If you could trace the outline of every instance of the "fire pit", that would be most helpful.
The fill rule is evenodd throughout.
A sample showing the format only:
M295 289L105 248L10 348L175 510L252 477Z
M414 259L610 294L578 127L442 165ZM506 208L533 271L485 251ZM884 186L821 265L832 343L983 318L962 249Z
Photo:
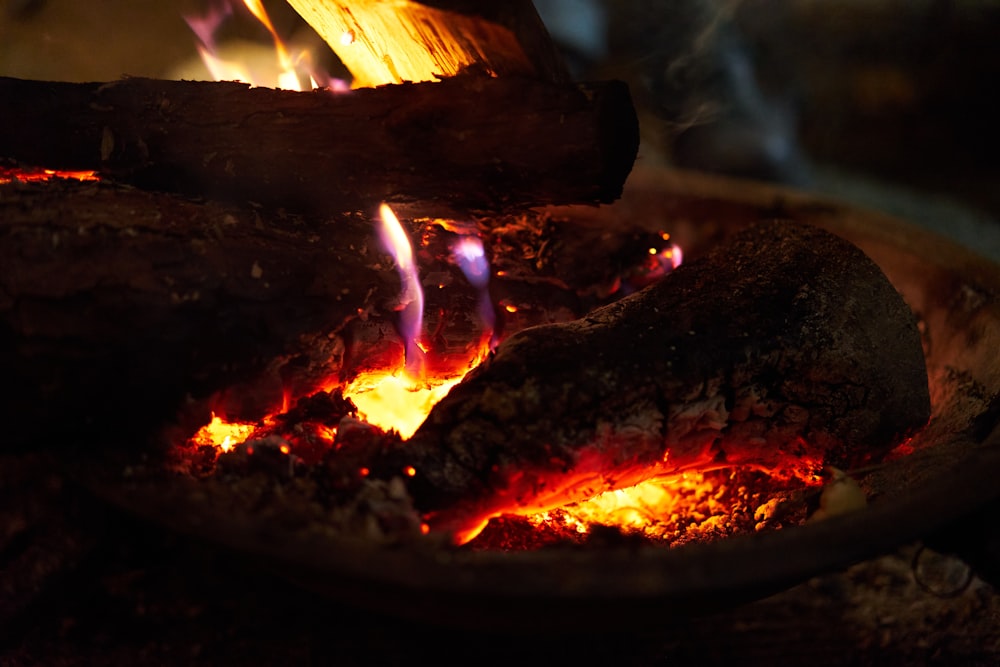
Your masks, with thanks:
M993 481L1000 468L996 431L1000 368L993 352L1000 334L1000 268L905 222L779 188L643 167L633 169L621 199L603 206L540 206L562 200L612 201L632 155L627 98L615 85L576 89L540 84L528 117L545 107L541 121L525 120L519 131L541 138L553 117L581 120L556 124L580 140L539 159L502 145L503 134L459 104L444 125L488 134L504 165L527 159L532 176L523 180L488 161L450 171L433 160L404 165L385 179L374 162L340 177L361 184L334 197L337 212L402 193L400 210L410 232L426 235L417 251L457 238L473 238L475 226L453 211L465 207L486 220L493 210L523 224L486 240L496 267L522 231L543 248L572 236L614 241L610 252L550 251L566 267L583 259L576 282L562 275L508 276L494 284L446 290L457 271L394 275L390 262L372 263L371 211L333 217L340 228L308 227L309 216L330 215L329 203L279 150L255 162L237 152L203 159L200 134L191 132L188 145L165 140L194 86L141 80L104 86L44 85L5 80L0 85L25 92L17 111L34 117L48 95L78 105L86 143L101 147L93 165L57 165L65 146L0 133L7 146L45 166L102 170L142 188L40 186L41 190L9 188L8 209L30 220L18 197L56 207L89 199L102 201L77 229L54 224L49 255L35 237L23 246L39 253L38 294L29 274L11 282L27 304L65 297L65 320L42 308L11 326L11 338L21 344L10 365L30 386L13 410L42 420L65 413L81 419L81 447L64 446L74 428L13 423L12 441L34 446L34 432L53 451L53 460L91 492L149 523L225 548L241 561L262 564L327 600L451 627L577 631L600 613L603 627L642 627L732 607L924 538L931 538L997 499ZM247 488L200 472L185 439L209 418L209 406L258 418L265 403L275 404L276 376L295 399L322 387L323 373L353 375L366 364L421 356L420 340L400 332L392 308L411 309L414 282L437 283L444 306L433 315L439 341L462 343L441 356L477 361L468 348L473 339L490 348L490 326L457 321L472 313L508 319L506 334L545 319L570 319L659 277L635 273L647 248L661 274L673 268L673 252L697 258L753 223L775 219L818 225L854 243L879 265L919 319L932 403L932 420L915 437L878 464L848 472L868 498L867 509L806 523L820 493L819 478L762 491L718 523L703 522L704 536L657 543L618 529L590 528L585 537L525 543L523 523L508 518L465 547L452 546L427 525L428 536L398 541L343 532L318 520L311 495L296 498L295 470L310 454L321 460L335 436L311 433L314 451L293 450L286 440L251 439L238 450L244 464L260 446L255 465L267 466L271 485L245 503ZM442 141L428 118L442 110L435 93L448 86L464 100L480 95L501 101L536 84L506 76L490 80L456 77L434 91L410 84L345 103L348 109L392 109L404 99L426 108L389 122L389 133ZM95 375L120 372L128 381L112 386L112 406L92 414L96 402L73 400L91 379L67 383L54 403L37 399L65 379L57 363L36 365L53 349ZM57 281L44 271L63 248L91 248L72 235L103 234L138 237L123 247L142 250L75 265ZM218 292L234 299L217 313L203 305L218 286L193 273L158 237L162 214L171 226L189 217L197 223L170 227L222 275ZM147 330L168 321L161 360L143 346L156 336L120 340L114 325L78 328L90 311L126 317L137 311ZM308 251L307 264L327 257L315 244L332 244L343 264L325 271L276 268L257 253L287 244L286 263ZM991 534L940 542L961 551L987 575L997 572L985 546ZM137 389L139 410L124 417L118 434L107 427L131 392L132 371L139 382L163 373L163 387ZM325 113L341 104L327 100L290 107L277 92L271 96L281 128L284 110ZM147 297L160 270L171 280L169 309ZM550 177L578 159L592 167L578 183ZM72 340L79 331L108 345L94 360ZM159 189L237 200L237 205L189 202ZM216 89L233 109L252 91L235 84ZM333 392L291 411L326 410L342 396ZM700 483L744 485L743 473L715 473ZM191 343L196 353L179 357L186 330L212 333ZM410 499L388 480L384 500L405 505ZM134 226L92 222L137 213ZM510 266L543 262L540 256L509 255ZM404 269L421 263L397 254L393 263ZM269 291L272 284L295 297L286 303ZM163 154L180 162L174 171L156 162ZM435 201L427 209L413 203L415 192ZM198 395L179 406L180 387ZM255 215L262 234L244 231ZM158 428L165 419L180 422L172 431ZM607 619L608 604L628 610ZM134 268L134 282L114 282ZM259 331L243 332L247 322L261 323ZM775 506L791 513L772 521ZM454 252L485 253L481 245ZM242 206L255 194L263 205ZM109 268L88 274L105 259Z
M363 606L448 623L495 627L578 626L612 599L631 610L617 619L626 625L716 609L786 588L815 574L863 560L930 534L993 498L997 458L994 439L997 367L991 351L998 324L993 291L1000 277L995 266L939 238L894 219L789 191L675 172L635 170L622 199L611 206L554 209L549 212L567 219L640 220L652 229L670 228L674 239L695 254L751 222L776 216L817 224L850 239L875 258L920 318L933 401L933 421L909 445L913 452L857 474L871 502L867 510L817 523L670 549L615 540L519 553L442 549L439 541L387 547L315 530L312 519L264 507L240 508L201 488L195 480L151 474L132 457L109 469L103 461L90 484L107 498L153 520L264 559L308 588Z
M572 207L551 211L570 220L639 220L658 230L665 227L693 256L747 224L776 216L819 224L855 242L877 260L922 319L935 420L912 444L916 451L873 470L855 473L870 499L864 511L798 527L670 549L613 540L585 545L516 553L442 549L440 545L387 547L304 531L295 517L257 511L233 512L234 505L214 506L195 481L150 468L148 458L92 450L68 466L96 494L150 522L225 548L226 563L256 563L331 601L453 627L577 632L601 613L601 627L651 628L726 608L791 587L814 575L885 553L916 539L930 537L995 499L996 442L988 436L995 426L996 362L991 352L997 331L995 290L1000 280L996 266L905 222L782 189L677 172L635 169L620 202L602 208ZM609 603L618 610L610 619L606 613Z

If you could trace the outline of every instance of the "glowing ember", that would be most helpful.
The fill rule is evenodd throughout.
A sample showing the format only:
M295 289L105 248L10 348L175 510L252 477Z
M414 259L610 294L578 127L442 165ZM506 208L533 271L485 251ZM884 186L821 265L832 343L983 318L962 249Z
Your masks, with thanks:
M787 462L788 469L765 471L748 467L679 474L646 481L635 486L602 493L582 502L561 506L560 499L500 517L510 526L559 539L581 540L602 535L597 528L612 528L621 533L669 544L755 530L770 523L779 505L793 494L817 485L820 462L800 458ZM387 431L396 430L404 440L413 436L433 407L489 352L486 344L466 361L443 370L433 348L422 340L424 300L415 253L405 228L387 204L380 207L377 230L383 249L393 257L401 281L397 327L405 349L397 367L365 370L345 384L338 380L327 388L350 400L358 410L350 415ZM492 328L493 306L487 294L491 272L483 244L471 227L441 225L455 238L450 244L451 260L480 294L480 315L488 330ZM228 422L215 415L189 442L227 452L250 437L255 448L269 436L261 424ZM287 456L300 456L306 431L323 453L331 450L338 429L315 421L304 424L268 416L263 423L292 425L298 436L274 430L276 451ZM681 250L669 242L665 249L651 248L641 275L652 280L680 264ZM530 548L552 538L518 538L520 546L508 547L491 527L471 548ZM486 527L487 517L482 523L454 536L459 544L472 540ZM419 470L411 466L399 469L402 476L419 477ZM497 306L513 314L519 308L506 300ZM360 465L355 469L359 478L371 476L369 468ZM286 394L281 413L287 413L293 398ZM427 523L420 523L421 534L431 531ZM321 461L321 453L311 459Z
M256 428L256 424L243 422L227 422L212 412L212 420L198 431L191 439L192 443L199 446L211 446L219 449L224 452L230 451L233 447L249 438Z
M671 546L694 542L704 542L735 535L778 529L804 523L809 512L808 498L818 496L822 482L816 470L809 471L797 464L795 468L807 477L786 477L780 472L774 475L747 465L701 472L688 472L646 481L636 486L607 492L581 502L523 516L503 515L461 536L464 542L476 537L468 546L475 550L524 550L555 544L615 541L627 537L627 544L636 544L636 540ZM486 529L477 537L480 528Z
M404 439L410 437L424 421L434 405L444 397L452 387L461 380L461 375L443 380L437 380L435 384L422 384L405 374L370 373L361 375L345 387L344 395L352 400L358 409L359 415L369 423L385 430L396 430Z
M559 524L583 534L590 532L596 525L616 527L623 532L640 534L651 539L662 539L676 536L679 530L688 529L702 532L711 530L733 511L733 505L728 488L716 476L710 477L702 473L685 473L674 477L648 481L633 487L605 492L586 501L541 514L529 516L528 521L536 526L552 523Z
M69 179L83 181L96 181L100 180L95 171L85 171L57 170L26 167L13 168L0 166L0 185L15 182L43 182L55 179Z

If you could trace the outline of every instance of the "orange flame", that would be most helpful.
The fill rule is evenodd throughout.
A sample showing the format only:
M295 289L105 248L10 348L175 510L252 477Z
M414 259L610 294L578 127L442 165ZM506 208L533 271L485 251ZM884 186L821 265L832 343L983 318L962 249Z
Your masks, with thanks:
M288 90L300 91L320 87L319 81L328 81L326 74L313 67L310 53L306 50L291 50L279 35L260 0L242 0L245 6L256 20L268 30L273 40L278 72L273 80L251 71L244 63L225 60L218 55L214 35L222 23L233 10L228 1L214 8L205 17L186 17L187 22L199 39L197 50L210 74L215 80L240 81L254 85L272 86ZM348 86L334 86L339 90Z

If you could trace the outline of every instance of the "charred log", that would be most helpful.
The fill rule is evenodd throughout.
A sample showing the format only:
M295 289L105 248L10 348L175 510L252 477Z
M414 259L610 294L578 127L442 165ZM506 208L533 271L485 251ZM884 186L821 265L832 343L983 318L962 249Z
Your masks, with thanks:
M144 434L175 417L188 398L198 399L190 416L194 429L207 421L210 407L232 419L254 421L290 400L360 371L394 367L404 350L395 327L400 284L392 260L377 247L371 214L308 217L198 201L101 182L58 181L0 186L0 370L13 390L0 407L9 443L72 442ZM503 227L479 230L505 258L496 262L506 275L491 286L495 303L518 305L516 314L499 309L495 327L509 333L537 323L570 320L615 297L605 290L626 268L640 263L660 237L626 224L614 227L555 221L543 216L502 218ZM427 290L426 338L436 363L453 368L471 359L482 340L486 324L479 318L482 294L468 282L450 257L455 235L410 206L402 217L420 243L420 272L433 288ZM571 259L600 243L607 270L602 272Z
M80 442L95 434L128 437L175 416L186 397L201 396L257 375L276 360L302 365L310 363L310 354L335 356L324 333L335 330L362 310L391 306L398 290L398 279L370 248L371 222L359 216L339 216L334 224L308 226L301 218L195 201L106 184L53 183L0 186L0 369L10 389L0 411L9 443ZM281 382L274 387L280 403Z
M398 475L407 465L417 469L411 489L433 528L469 533L498 513L532 513L661 475L747 464L782 470L798 462L847 466L881 455L928 420L930 407L925 363L914 316L879 268L856 247L820 229L777 221L755 227L700 260L684 266L659 283L575 322L531 328L513 336L437 405L413 439L385 454L377 468L382 475Z
M331 212L353 211L383 201L437 202L467 209L519 208L537 204L610 202L618 197L635 158L638 142L637 121L626 86L617 82L561 86L521 77L493 78L468 73L438 82L386 86L338 95L326 90L299 92L250 87L246 84L128 79L107 83L60 83L0 78L0 104L5 122L0 127L0 156L53 169L90 169L140 187L295 209Z

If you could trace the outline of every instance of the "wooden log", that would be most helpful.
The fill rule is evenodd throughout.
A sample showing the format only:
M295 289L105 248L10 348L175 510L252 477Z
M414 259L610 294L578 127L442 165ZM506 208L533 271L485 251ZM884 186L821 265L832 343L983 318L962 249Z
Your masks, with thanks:
M360 371L393 366L402 354L403 344L395 328L401 285L392 262L375 241L373 213L311 219L291 214L203 202L101 182L0 183L0 371L13 391L0 405L6 444L100 442L148 435L191 405L194 428L207 421L209 407L232 419L255 420L335 379L347 380ZM570 320L612 297L606 286L649 257L646 250L662 239L631 225L555 224L546 216L533 218L497 218L502 228L481 231L504 274L490 285L499 329L509 333L537 323ZM487 325L481 318L483 293L467 281L450 256L457 234L433 222L412 205L400 209L400 217L419 245L420 274L426 286L425 342L430 366L456 369L474 357ZM605 271L577 258L600 246ZM503 311L503 304L517 305L517 313ZM545 247L541 256L526 252Z
M144 188L192 194L292 209L328 212L352 211L382 202L424 201L466 209L498 210L539 204L608 202L616 199L633 164L638 144L637 120L625 84L611 82L564 87L518 77L497 78L466 74L435 83L404 84L335 95L329 91L296 92L251 87L241 83L192 82L128 79L107 83L59 83L0 78L0 156L53 169L89 169Z
M375 474L389 478L412 466L411 491L433 529L452 531L462 540L474 536L490 517L503 513L535 513L658 476L744 464L787 473L797 467L850 466L881 455L928 421L930 410L926 368L915 317L880 269L856 247L828 232L798 224L777 222L756 226L648 288L574 322L529 328L511 337L443 399L412 438L365 463Z
M300 217L271 215L251 209L188 201L177 197L105 184L52 183L0 186L0 370L9 389L0 405L6 445L79 444L109 443L112 437L128 440L148 435L152 427L175 418L185 402L270 371L299 367L305 375L310 364L329 364L336 372L337 354L326 335L363 311L391 309L400 285L390 264L380 266L380 254L372 248L370 222L362 217L343 217L334 225L307 225ZM281 403L281 378L276 379L273 399Z
M513 75L533 77L559 83L569 82L568 70L530 0L509 0L497 3L473 2L469 0L404 0L288 0L292 6L334 50L354 77L354 86L374 86L393 83L426 81L453 76L471 67L502 77Z

